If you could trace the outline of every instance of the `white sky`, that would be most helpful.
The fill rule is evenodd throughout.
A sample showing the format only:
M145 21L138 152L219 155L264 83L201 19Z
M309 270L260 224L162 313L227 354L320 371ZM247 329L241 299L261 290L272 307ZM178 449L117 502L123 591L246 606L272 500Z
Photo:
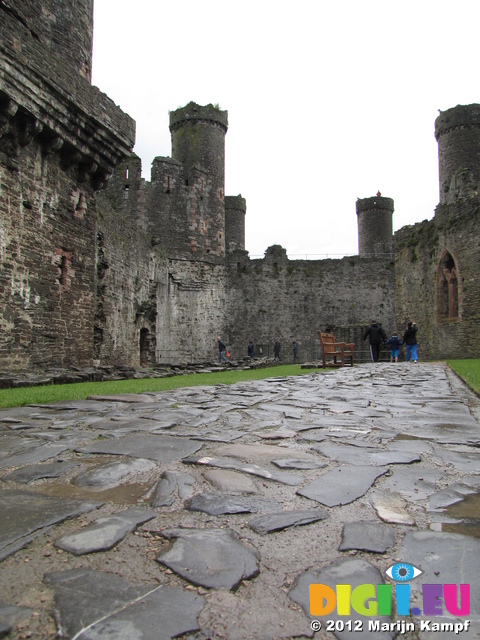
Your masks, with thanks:
M478 79L480 0L284 0L135 0L95 0L94 21L93 82L136 121L136 153L142 158L143 176L149 180L152 158L172 155L168 113L191 102L217 104L229 113L229 129L226 135L226 194L246 197L246 247L251 257L263 255L268 246L281 243L291 257L336 257L358 253L356 199L373 196L378 190L395 201L394 230L432 217L439 199L437 146L433 128L439 109L480 102L480 88Z

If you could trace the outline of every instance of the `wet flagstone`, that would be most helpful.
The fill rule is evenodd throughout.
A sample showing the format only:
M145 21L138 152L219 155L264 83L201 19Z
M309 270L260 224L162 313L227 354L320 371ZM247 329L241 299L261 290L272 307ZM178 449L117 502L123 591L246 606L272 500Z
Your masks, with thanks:
M37 536L45 532L48 528L65 520L100 507L101 503L59 498L18 490L5 490L0 493L0 561L29 543Z
M6 474L0 478L1 481L5 481L16 482L22 484L28 484L42 478L58 478L81 465L77 463L65 461L58 461L53 463L45 464L28 465L20 468L10 473Z
M31 447L11 456L2 458L0 460L0 471L12 467L16 467L46 460L54 458L69 448L67 444L42 444L36 447Z
M138 474L151 471L156 468L155 463L150 460L136 458L124 461L107 463L75 477L73 482L78 486L85 487L94 488L98 490L103 490L118 486L129 481L138 476Z
M74 533L62 537L55 541L55 546L59 548L77 555L81 555L111 549L122 540L127 534L136 529L139 525L149 521L156 517L156 513L154 511L141 508L133 508L117 512L116 514L98 519L88 527Z
M214 486L222 491L232 494L253 494L258 493L258 488L255 482L250 476L234 471L219 469L209 469L203 473L203 477Z
M198 494L185 501L185 508L192 511L201 511L213 515L260 512L272 511L281 508L277 500L253 496L243 496L227 495L208 493L210 494Z
M76 569L69 571L46 574L45 581L54 588L56 606L59 613L60 624L70 638L81 638L81 640L98 640L108 638L119 640L130 640L143 638L148 640L173 638L186 633L198 630L198 616L205 602L201 596L181 589L155 584L132 584L115 575L87 569Z
M419 462L421 458L418 454L406 453L394 450L392 451L386 450L364 449L360 452L357 447L342 444L328 443L314 448L320 453L325 456L343 464L364 465L374 465L383 466L393 464L411 464L415 462Z
M155 640L184 637L190 640L328 638L391 638L395 632L311 631L308 595L308 580L332 584L382 583L387 579L385 571L397 561L416 565L424 573L411 582L414 606L419 604L421 583L469 583L472 587L472 632L460 634L468 640L480 634L478 581L480 464L480 403L444 365L391 365L384 363L284 378L119 397L37 405L0 411L0 585L4 607L15 607L26 628L13 630L18 635L31 629L31 638L50 638L55 624L65 639ZM451 640L448 634L417 631L406 640ZM20 621L3 617L0 604L0 637ZM89 499L97 494L105 503Z
M380 468L369 466L343 466L334 469L312 481L297 491L298 494L330 507L344 505L354 501L365 494L374 483L376 479L388 471L384 468Z
M303 476L268 470L257 465L245 464L232 459L224 458L198 457L194 458L187 458L182 461L186 464L203 465L227 469L235 470L261 477L266 479L293 486L301 484L304 480Z
M342 551L355 550L367 551L373 553L385 553L388 549L394 545L395 537L393 528L383 524L374 522L349 522L344 525L342 533L342 542L338 549Z
M115 455L124 455L139 458L145 458L154 460L158 462L174 462L194 453L203 446L197 442L172 436L142 436L141 438L131 435L116 439L110 439L97 441L85 447L79 447L77 451L83 453L101 453Z
M222 588L233 589L243 580L254 578L259 572L259 556L256 551L247 547L230 531L223 529L205 529L199 530L172 529L162 531L162 535L169 539L175 539L172 548L158 557L157 561L166 566L193 584L216 589Z
M195 480L190 474L175 472L165 471L157 484L150 502L151 507L156 507L169 506L173 504L177 496L181 499L188 497L193 491L195 484Z
M285 529L290 527L301 526L326 519L329 515L328 511L320 509L315 510L304 510L280 512L273 513L251 519L248 524L253 530L262 535Z

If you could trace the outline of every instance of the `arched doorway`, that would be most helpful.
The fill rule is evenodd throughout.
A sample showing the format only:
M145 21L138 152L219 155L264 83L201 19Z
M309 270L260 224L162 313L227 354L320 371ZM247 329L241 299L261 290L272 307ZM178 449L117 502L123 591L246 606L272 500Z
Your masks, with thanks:
M458 271L457 266L453 257L448 251L445 251L440 259L437 274L437 292L436 296L437 302L437 319L439 322L457 319L459 315Z
M147 328L142 328L140 331L140 366L146 366L150 364L150 339L149 332Z

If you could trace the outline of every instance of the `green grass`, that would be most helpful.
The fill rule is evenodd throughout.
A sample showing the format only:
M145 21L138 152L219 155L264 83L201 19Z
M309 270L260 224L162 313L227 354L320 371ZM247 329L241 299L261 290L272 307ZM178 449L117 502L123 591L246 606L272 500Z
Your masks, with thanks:
M32 404L46 404L59 401L79 400L84 399L92 395L108 395L132 393L159 392L182 387L199 386L210 386L276 377L281 377L311 373L315 369L301 369L300 365L282 365L263 369L238 371L230 368L220 372L179 375L166 378L151 378L130 380L78 383L58 385L49 385L34 387L21 387L13 389L0 389L0 408L4 408Z
M448 365L461 377L472 390L479 394L480 394L480 359L466 359L464 360L451 360L447 361Z

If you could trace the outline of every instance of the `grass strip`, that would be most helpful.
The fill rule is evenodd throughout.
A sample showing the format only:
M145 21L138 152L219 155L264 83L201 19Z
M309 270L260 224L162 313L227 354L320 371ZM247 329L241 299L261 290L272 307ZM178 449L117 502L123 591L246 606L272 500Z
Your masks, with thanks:
M461 360L448 360L447 363L458 376L476 393L480 395L480 359L463 359Z
M226 369L220 372L178 375L164 378L150 378L97 382L89 382L55 385L46 385L31 387L22 387L0 390L0 408L5 408L30 404L47 404L60 401L81 400L93 395L109 395L133 393L138 394L149 392L160 392L182 387L201 386L212 386L247 381L298 375L311 373L319 369L301 369L300 365L281 365L269 368L245 370Z

